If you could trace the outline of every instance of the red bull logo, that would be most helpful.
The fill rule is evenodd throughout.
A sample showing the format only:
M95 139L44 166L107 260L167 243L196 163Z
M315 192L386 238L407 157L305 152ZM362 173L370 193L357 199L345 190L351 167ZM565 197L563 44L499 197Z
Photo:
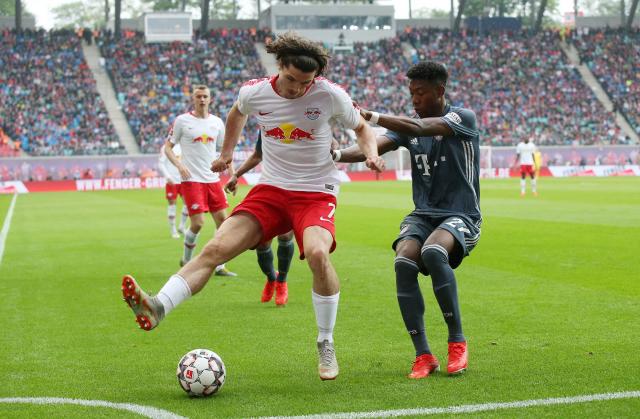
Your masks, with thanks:
M266 137L278 140L286 144L292 143L296 141L307 140L314 140L313 131L308 132L290 123L286 123L277 127L264 131L265 138Z
M202 134L202 135L197 137L193 139L193 143L195 143L199 142L205 144L215 141L215 138L211 137L210 137L206 134Z

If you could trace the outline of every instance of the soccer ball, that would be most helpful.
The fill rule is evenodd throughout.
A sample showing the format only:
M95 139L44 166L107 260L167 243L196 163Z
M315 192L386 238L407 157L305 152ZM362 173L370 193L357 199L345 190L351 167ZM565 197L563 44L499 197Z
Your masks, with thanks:
M176 373L180 386L191 396L202 397L211 396L221 389L226 379L226 371L225 366L220 356L211 350L203 349L195 349L184 355L179 362Z

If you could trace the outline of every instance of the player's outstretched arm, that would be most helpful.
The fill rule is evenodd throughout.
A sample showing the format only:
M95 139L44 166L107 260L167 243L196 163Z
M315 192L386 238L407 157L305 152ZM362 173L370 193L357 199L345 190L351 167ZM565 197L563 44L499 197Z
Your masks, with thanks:
M439 135L447 137L455 134L448 124L438 117L417 119L408 117L383 114L379 114L362 108L360 112L364 119L378 125L401 134L417 137L422 136L435 136Z
M354 145L345 149L337 150L332 150L332 157L336 162L351 163L363 162L367 159L360 149L358 145ZM397 148L397 145L391 140L385 136L378 136L376 139L378 154L382 155Z
M215 172L220 172L227 170L233 159L233 151L239 140L243 128L247 121L248 116L241 113L235 103L228 114L225 126L225 134L220 156L212 163L211 170Z
M376 141L375 134L372 128L366 123L361 116L359 125L355 130L358 147L366 158L365 161L366 166L372 170L380 172L384 170L385 166L384 160L379 156Z

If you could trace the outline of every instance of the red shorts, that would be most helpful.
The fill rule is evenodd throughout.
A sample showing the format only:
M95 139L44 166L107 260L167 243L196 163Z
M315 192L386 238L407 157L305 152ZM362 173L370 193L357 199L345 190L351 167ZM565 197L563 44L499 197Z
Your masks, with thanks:
M172 184L166 183L165 187L165 191L166 199L171 201L176 200L179 195L181 195L181 193L180 184Z
M336 247L334 217L337 203L336 196L320 192L291 191L268 185L255 185L243 201L233 210L231 216L244 212L250 213L258 220L262 229L262 237L261 242L266 242L277 236L293 230L300 252L300 258L304 260L303 233L306 228L312 226L319 226L329 231L333 237L333 241L330 252L334 251Z
M224 209L228 207L227 199L220 182L211 183L189 182L181 182L181 193L190 216L200 213L209 212L213 213Z
M535 170L533 165L524 165L524 164L520 166L520 170L521 176L527 176L525 175L534 176L535 174Z

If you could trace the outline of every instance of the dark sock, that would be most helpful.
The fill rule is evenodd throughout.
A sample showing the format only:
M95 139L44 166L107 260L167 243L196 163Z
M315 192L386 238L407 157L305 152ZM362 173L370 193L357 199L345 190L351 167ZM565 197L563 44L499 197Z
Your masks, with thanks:
M265 249L257 249L257 253L258 263L262 271L267 277L268 281L275 281L276 275L274 268L273 261L273 254L270 247Z
M286 282L287 276L294 253L294 247L293 240L285 241L278 240L278 248L277 252L278 262L278 275L277 280L281 282Z
M457 286L454 273L448 261L448 255L445 249L441 246L433 244L422 247L422 260L431 276L434 293L443 314L444 319L448 327L449 333L448 342L460 342L465 341L461 324L461 317L459 307L457 291Z
M398 256L395 261L397 297L401 313L406 327L409 333L416 351L416 356L431 353L428 344L424 324L424 314L425 308L423 299L418 282L418 275L419 269L417 264L410 259Z

